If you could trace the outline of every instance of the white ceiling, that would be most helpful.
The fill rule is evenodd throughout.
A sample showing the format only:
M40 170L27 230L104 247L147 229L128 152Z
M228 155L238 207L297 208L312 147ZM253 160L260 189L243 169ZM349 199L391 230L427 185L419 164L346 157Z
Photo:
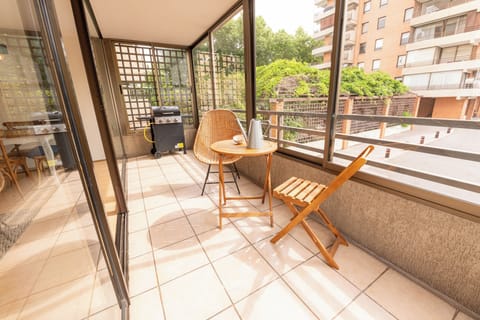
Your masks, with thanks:
M104 38L145 41L166 44L188 46L192 44L227 11L235 4L237 0L90 0L95 15L101 31Z

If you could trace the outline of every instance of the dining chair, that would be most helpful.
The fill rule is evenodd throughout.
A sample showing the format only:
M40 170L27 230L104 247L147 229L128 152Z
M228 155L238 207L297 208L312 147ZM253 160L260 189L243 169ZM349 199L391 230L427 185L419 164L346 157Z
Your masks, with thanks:
M16 165L15 160L11 160L8 155L5 145L4 146L3 141L0 137L0 174L1 174L8 177L13 183L16 187L21 196L23 197L23 193L19 184L16 172L15 165Z
M232 111L223 109L217 109L206 112L202 117L196 136L193 149L195 157L201 162L208 165L207 171L203 186L201 195L203 195L205 190L206 184L211 184L218 183L218 181L208 181L210 173L218 173L218 171L211 171L212 165L218 165L219 161L219 155L210 149L211 144L218 141L231 139L236 135L242 134L242 130L236 116ZM235 162L242 158L240 156L224 156L223 161L223 165L230 165L233 167L227 172L231 172L233 179L224 183L234 183L239 194L240 192L237 181L240 176L237 167L235 166Z
M329 198L342 184L348 180L367 162L366 158L374 149L373 145L369 145L342 171L327 185L321 184L304 179L293 177L290 178L278 186L273 191L273 195L284 202L291 211L294 216L289 223L272 238L270 242L275 243L284 236L297 225L301 224L318 249L331 267L338 269L339 267L333 258L340 244L348 246L347 242L330 220L325 211L320 208L321 204ZM329 250L324 246L306 220L307 216L313 212L318 214L325 225L335 236L335 240Z

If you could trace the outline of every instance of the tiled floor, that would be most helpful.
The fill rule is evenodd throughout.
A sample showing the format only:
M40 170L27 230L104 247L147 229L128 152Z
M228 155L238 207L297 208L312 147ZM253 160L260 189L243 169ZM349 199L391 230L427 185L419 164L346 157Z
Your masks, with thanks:
M464 320L471 318L353 245L339 248L336 259L342 269L337 271L329 268L302 229L297 228L274 246L269 240L290 218L289 210L278 201L274 201L275 227L270 229L266 218L249 218L225 220L223 230L217 228L217 185L209 185L205 197L200 195L205 169L190 154L167 155L157 160L146 157L130 160L128 164L129 239L131 319L165 319L169 320L222 319L430 319ZM0 319L119 319L119 311L102 257L77 174L73 173L53 196L55 201L47 203L19 241L0 261ZM228 204L232 210L247 210L252 207L266 209L258 201ZM315 230L327 244L333 239L319 223L311 221ZM261 190L242 176L239 186L244 193ZM67 202L60 204L65 197Z

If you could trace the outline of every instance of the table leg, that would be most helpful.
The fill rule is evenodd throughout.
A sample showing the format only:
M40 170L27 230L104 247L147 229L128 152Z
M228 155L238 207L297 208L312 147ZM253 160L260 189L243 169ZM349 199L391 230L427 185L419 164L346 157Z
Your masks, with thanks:
M225 201L225 188L224 183L223 162L223 156L221 153L219 156L219 207L219 228L222 229L222 207Z
M267 156L266 175L265 179L266 187L268 194L269 207L270 221L270 226L273 227L273 220L272 201L272 193L271 180L270 169L271 171L272 154L268 154Z

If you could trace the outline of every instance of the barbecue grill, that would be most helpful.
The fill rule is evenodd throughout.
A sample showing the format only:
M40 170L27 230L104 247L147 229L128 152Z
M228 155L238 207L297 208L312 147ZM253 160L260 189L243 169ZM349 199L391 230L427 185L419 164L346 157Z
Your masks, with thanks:
M186 154L184 131L182 117L178 106L152 106L152 116L151 120L152 137L154 141L154 154L156 158L160 158L162 152L183 150L184 154Z

